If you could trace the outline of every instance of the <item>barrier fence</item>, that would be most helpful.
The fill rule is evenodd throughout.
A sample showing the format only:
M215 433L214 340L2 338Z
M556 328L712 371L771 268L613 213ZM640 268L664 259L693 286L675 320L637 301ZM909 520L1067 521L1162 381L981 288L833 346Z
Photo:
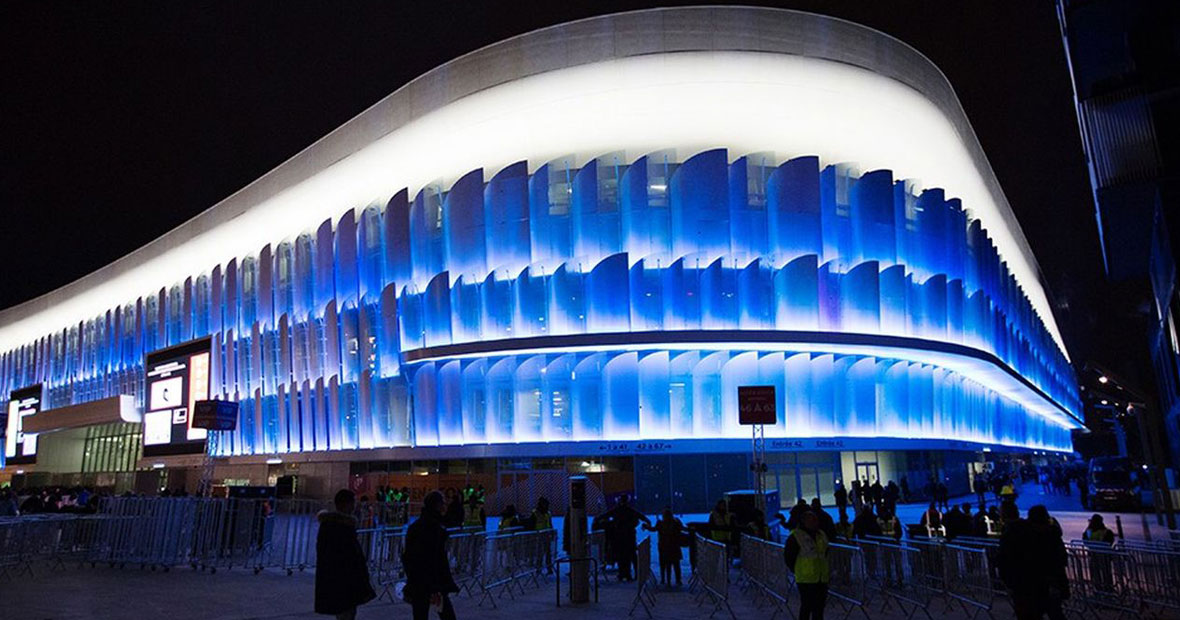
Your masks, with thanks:
M868 580L867 567L862 550L854 546L833 543L828 545L828 558L830 570L829 593L830 598L844 609L843 617L847 618L853 611L858 609L868 618L865 606L868 601L867 584Z
M314 567L319 512L330 505L321 501L187 498L107 498L96 515L35 515L0 519L0 580L8 580L73 563L168 570L185 565L210 572L240 568L293 572ZM998 543L995 539L962 537L950 542L934 539L911 539L901 543L887 539L861 539L855 545L829 544L830 598L848 614L857 609L898 607L907 618L919 613L929 617L958 606L970 617L990 615L1009 598L997 572ZM1064 603L1074 616L1114 616L1180 617L1180 553L1170 543L1120 542L1114 546L1074 541L1065 546L1071 595ZM481 528L451 529L446 551L460 591L491 605L540 584L553 569L557 554L556 531L484 533ZM792 596L792 585L782 559L783 545L747 536L741 537L743 588L782 612ZM358 528L358 536L380 597L394 600L404 576L402 564L405 530L372 510L372 527ZM700 604L709 599L715 611L729 610L729 562L726 545L695 535L697 561L691 584ZM650 614L651 542L641 545L636 598ZM589 533L589 552L598 570L606 565L604 533Z
M652 618L652 610L655 604L655 598L650 589L653 584L654 578L651 566L651 538L649 537L640 542L636 549L636 573L635 577L637 588L628 616L635 614L637 607L642 606L648 618Z
M753 592L760 604L769 604L774 610L770 618L774 618L781 612L791 613L787 607L791 591L791 585L789 575L785 569L783 551L784 545L744 534L741 538L742 560L741 566L746 590Z
M480 592L479 607L489 601L493 607L498 606L497 599L506 595L515 599L515 591L525 592L525 585L540 586L543 578L552 573L556 550L556 530L540 530L487 535L483 548L483 560L477 574L470 577L469 593Z
M729 603L729 562L726 545L695 534L695 542L697 553L697 561L694 574L694 582L701 588L697 594L698 606L706 600L712 601L714 613L722 609L727 610L732 618L737 619Z

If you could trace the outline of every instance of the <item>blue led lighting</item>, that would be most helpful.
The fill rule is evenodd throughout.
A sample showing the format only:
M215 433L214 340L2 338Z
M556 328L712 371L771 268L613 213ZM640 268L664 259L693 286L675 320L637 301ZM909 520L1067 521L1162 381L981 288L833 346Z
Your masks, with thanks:
M751 383L777 385L783 419L767 436L930 438L1066 451L1080 406L1073 372L977 220L939 189L916 192L885 169L858 175L849 165L822 166L814 156L777 163L771 155L755 154L733 160L720 148L681 160L666 150L629 162L615 154L578 165L568 157L534 168L521 162L489 175L475 169L446 188L436 184L354 211L297 236L0 355L0 384L4 391L43 382L48 409L124 393L143 398L143 354L194 338L213 336L212 393L241 401L242 422L222 450L239 455L399 446L630 439L701 439L745 436L736 419L736 386ZM1039 406L1005 393L984 375L898 351L785 350L748 341L726 347L648 346L640 350L544 347L543 339L559 336L679 331L768 331L892 337L955 345L978 351L1023 379ZM498 350L495 340L542 339L537 351ZM479 354L433 357L424 352L480 342Z

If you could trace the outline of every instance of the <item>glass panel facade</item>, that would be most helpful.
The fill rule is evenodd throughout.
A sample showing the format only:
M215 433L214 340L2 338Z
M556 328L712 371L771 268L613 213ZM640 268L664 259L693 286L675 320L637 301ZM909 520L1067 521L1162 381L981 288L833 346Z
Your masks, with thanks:
M962 344L1021 381L1049 405L1079 411L1074 373L969 207L933 188L919 193L885 169L861 174L849 165L824 165L814 156L779 161L765 152L742 157L719 149L686 155L661 150L632 160L617 152L581 164L571 157L552 160L529 172L530 162L517 162L487 178L477 169L451 183L400 191L386 202L342 208L342 218L195 275L178 273L176 283L0 354L0 392L43 382L50 416L53 408L125 393L142 399L144 353L205 333L214 337L213 395L242 401L242 422L221 450L240 455L400 446L588 440L738 438L747 435L736 422L735 387L750 383L779 385L781 421L767 436L923 437L1054 450L1070 450L1070 422L1043 416L960 369L899 355L823 350L774 350L756 345L671 346L676 329L718 334L819 332L842 341L895 335L920 348ZM613 333L651 344L601 346L597 338ZM827 493L826 474L816 472L806 492ZM583 338L566 350L564 337Z

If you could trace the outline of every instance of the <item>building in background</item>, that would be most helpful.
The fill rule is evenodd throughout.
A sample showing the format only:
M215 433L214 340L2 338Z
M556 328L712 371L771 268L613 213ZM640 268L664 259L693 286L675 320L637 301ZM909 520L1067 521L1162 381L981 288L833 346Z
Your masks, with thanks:
M207 395L241 402L240 425L220 442L215 478L226 484L266 484L292 474L309 495L350 483L363 494L381 486L486 486L492 507L548 495L560 506L569 473L589 473L599 496L634 491L644 507L700 511L726 491L749 487L750 428L738 425L737 387L775 385L779 423L766 429L770 484L788 504L798 496L830 498L835 479L906 480L916 494L935 475L960 493L994 455L1069 453L1080 410L1076 382L1030 249L948 81L928 60L901 42L856 24L804 13L753 8L687 8L599 17L536 31L468 54L421 76L249 186L147 246L69 286L0 313L0 386L10 392L40 384L42 410L18 419L40 430L38 462L23 466L43 479L98 481L46 448L93 421L139 420L143 457L124 473L128 484L195 487L205 437L189 423L193 402Z
M1141 363L1132 358L1105 362L1127 378L1146 403L1141 435L1147 439L1142 451L1144 459L1180 465L1180 344L1177 322L1180 318L1180 304L1176 284L1176 234L1180 212L1180 70L1180 8L1175 3L1158 1L1058 0L1058 10L1068 60L1073 77L1081 135L1088 161L1107 277L1129 294L1109 302L1135 308L1143 318L1141 332L1150 354ZM1123 410L1131 396L1118 384L1096 381L1102 373L1095 371L1087 379L1095 406L1119 403Z

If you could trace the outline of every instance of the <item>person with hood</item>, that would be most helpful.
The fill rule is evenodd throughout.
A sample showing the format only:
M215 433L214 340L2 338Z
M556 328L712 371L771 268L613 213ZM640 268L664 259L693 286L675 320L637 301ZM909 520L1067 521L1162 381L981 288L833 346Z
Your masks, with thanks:
M822 620L827 597L828 584L830 580L830 573L827 556L829 542L826 535L820 530L818 517L810 510L800 517L801 526L792 532L784 547L784 558L787 568L794 576L800 595L801 604L797 620Z
M1061 536L1052 527L1048 511L1042 504L1029 509L1027 519L1020 519L1007 523L1001 539L998 554L998 566L1001 579L1010 592L1016 617L1020 620L1040 619L1047 614L1051 620L1065 619L1061 602L1069 596L1069 585L1066 573L1067 555Z
M356 615L357 607L376 598L376 594L371 585L366 559L356 535L357 521L353 514L356 508L356 497L352 491L343 488L334 497L334 511L321 511L317 516L319 527L316 541L317 563L315 578L315 594L314 611L319 614L333 615L339 620L352 620Z
M443 493L433 491L425 497L421 514L406 530L405 545L402 558L406 579L402 597L412 606L413 620L427 620L432 606L436 609L441 620L455 620L456 616L448 594L460 592L451 573L450 564L446 551L448 535L444 522L446 503Z

